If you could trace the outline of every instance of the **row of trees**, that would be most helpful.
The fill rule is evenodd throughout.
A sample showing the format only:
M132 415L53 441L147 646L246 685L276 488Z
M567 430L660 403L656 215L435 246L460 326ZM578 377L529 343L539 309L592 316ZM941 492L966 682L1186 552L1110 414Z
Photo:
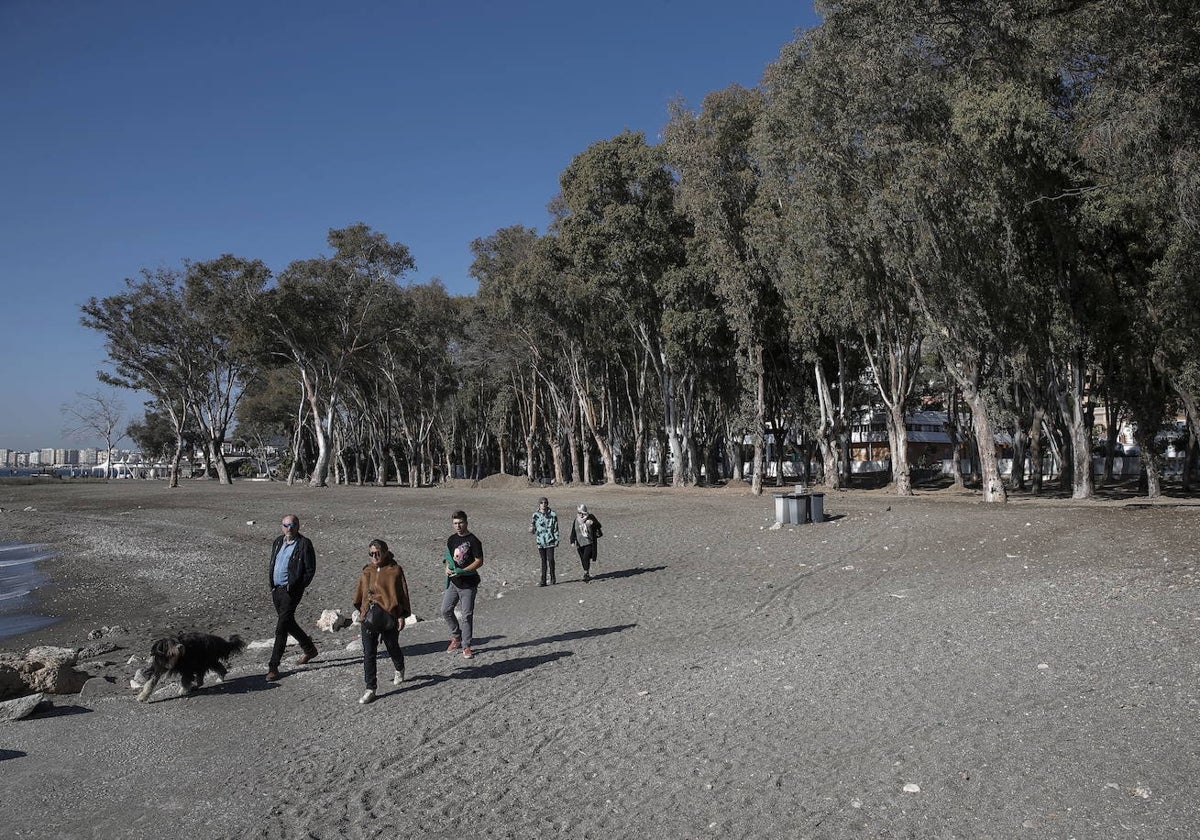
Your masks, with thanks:
M457 463L571 480L647 481L652 453L672 465L675 484L742 475L742 440L753 440L752 486L761 491L765 431L797 433L821 457L825 484L838 487L849 477L849 426L865 404L885 408L896 492L910 494L903 416L918 400L969 413L986 500L1006 499L992 442L1000 430L1013 434L1015 463L1056 451L1076 499L1092 495L1092 413L1097 402L1134 421L1152 496L1160 491L1155 433L1180 408L1200 438L1196 260L1200 196L1197 150L1200 10L1183 0L933 0L917 9L899 0L844 0L821 8L823 23L787 44L755 90L735 86L707 95L697 111L675 104L658 146L630 131L588 147L562 173L548 232L510 226L472 243L477 295L451 298L439 284L400 285L414 263L407 249L362 224L330 232L331 256L293 262L276 278L259 262L230 257L145 274L121 295L87 302L83 323L104 332L112 368L102 379L150 393L181 447L188 427L197 428L222 479L221 447L236 416L242 436L291 435L293 478L303 463L313 485L329 479L428 482Z

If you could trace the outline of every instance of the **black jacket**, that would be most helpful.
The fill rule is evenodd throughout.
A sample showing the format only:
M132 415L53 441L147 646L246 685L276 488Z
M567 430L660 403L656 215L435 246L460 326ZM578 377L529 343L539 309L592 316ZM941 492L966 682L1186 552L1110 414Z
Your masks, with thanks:
M306 537L297 533L295 540L295 547L288 563L288 594L295 598L300 598L315 576L316 564L313 543ZM285 540L286 536L281 534L274 541L268 565L268 587L274 589L274 569L275 559Z

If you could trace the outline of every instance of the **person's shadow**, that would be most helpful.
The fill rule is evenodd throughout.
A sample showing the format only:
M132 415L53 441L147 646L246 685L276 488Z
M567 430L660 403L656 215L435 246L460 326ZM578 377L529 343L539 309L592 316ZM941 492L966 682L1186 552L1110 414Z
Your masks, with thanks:
M622 632L637 627L635 623L614 626L575 630L505 645L491 646L485 647L488 653L505 650L568 642ZM481 645L476 647L483 649Z
M657 566L655 567L636 567L605 572L598 572L591 575L592 581L601 580L613 580L633 577L648 573L658 572L666 569L666 566Z
M517 657L486 663L465 664L449 674L430 674L414 675L405 681L399 691L390 693L384 697L391 697L411 691L432 686L452 680L494 678L515 674L560 660L575 654L571 651L562 650L534 656Z

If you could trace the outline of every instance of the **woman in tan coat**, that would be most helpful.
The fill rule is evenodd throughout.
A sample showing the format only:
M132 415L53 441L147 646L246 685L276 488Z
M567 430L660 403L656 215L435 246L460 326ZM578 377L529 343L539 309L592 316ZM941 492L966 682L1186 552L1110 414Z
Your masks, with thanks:
M366 691L359 700L360 705L374 702L377 685L376 659L380 637L396 669L393 684L399 685L404 679L404 659L398 636L411 612L408 588L402 567L396 562L385 541L376 539L369 544L369 562L363 569L357 585L353 603L360 613L364 676ZM372 605L377 605L376 615L382 610L382 626L369 627L367 621Z

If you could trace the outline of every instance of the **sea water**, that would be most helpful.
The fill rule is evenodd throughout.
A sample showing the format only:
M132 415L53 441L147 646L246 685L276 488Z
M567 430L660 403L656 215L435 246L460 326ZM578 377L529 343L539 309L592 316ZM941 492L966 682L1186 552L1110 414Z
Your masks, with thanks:
M0 639L14 635L28 632L54 623L57 619L32 612L33 601L32 594L37 587L45 583L45 578L37 568L37 562L56 556L54 552L45 546L0 542Z

